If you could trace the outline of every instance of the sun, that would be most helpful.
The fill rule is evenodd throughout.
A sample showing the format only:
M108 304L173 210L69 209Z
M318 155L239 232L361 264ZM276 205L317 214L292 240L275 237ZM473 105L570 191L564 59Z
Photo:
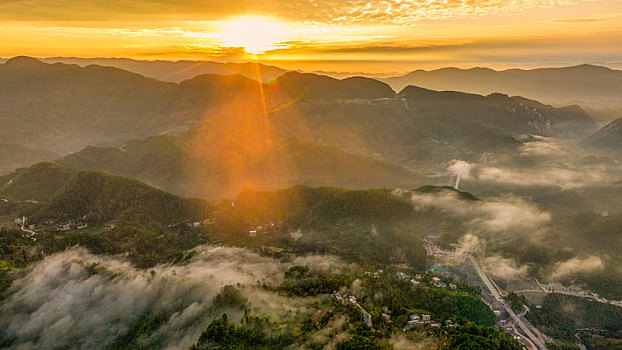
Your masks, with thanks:
M217 34L219 38L226 46L235 47L242 47L247 53L256 54L264 53L266 51L275 48L277 43L284 38L287 33L287 28L284 24L270 18L257 16L251 16L247 17L237 18L223 22L221 32Z

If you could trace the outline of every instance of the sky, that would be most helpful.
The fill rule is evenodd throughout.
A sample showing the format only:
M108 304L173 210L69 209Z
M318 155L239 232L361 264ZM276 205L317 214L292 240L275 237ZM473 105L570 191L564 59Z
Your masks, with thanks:
M557 66L591 63L622 69L622 0L304 0L185 0L0 0L0 57L23 55L42 57L70 56L77 57L125 57L147 60L178 60L259 61L289 69L382 73L404 72L416 69L430 69L451 66L463 67L486 66L494 68Z

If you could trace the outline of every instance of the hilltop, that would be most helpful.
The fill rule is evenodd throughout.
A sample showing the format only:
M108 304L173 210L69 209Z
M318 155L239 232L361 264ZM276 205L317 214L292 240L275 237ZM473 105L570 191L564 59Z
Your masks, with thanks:
M48 200L66 184L75 172L49 162L42 162L27 168L21 168L7 175L0 177L0 197L12 201L32 201L43 202Z
M47 220L59 222L82 218L91 223L99 223L118 219L123 216L127 219L149 222L154 221L161 223L175 223L206 216L207 203L199 200L185 199L151 187L134 179L111 175L99 172L70 170L51 163L40 163L28 168L20 169L6 176L0 178L0 195L10 202L19 201L29 201L40 204L31 208L31 222L38 223Z
M199 200L194 200L178 197L154 188L135 180L97 172L79 171L74 174L49 200L34 216L34 222L49 219L57 221L64 221L76 218L85 217L88 222L101 223L109 220L121 218L147 224L152 221L163 223L177 223L194 219L198 220L206 215L207 204Z
M462 200L474 201L478 201L482 199L480 199L474 195L468 192L458 190L453 187L449 186L438 186L426 185L413 190L414 192L425 193L444 193L442 192L450 193L454 193Z

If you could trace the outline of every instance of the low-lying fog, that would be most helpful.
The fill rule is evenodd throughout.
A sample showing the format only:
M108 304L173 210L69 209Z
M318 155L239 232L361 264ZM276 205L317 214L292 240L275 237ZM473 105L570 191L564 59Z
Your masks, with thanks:
M36 265L26 277L16 282L12 289L13 293L0 308L0 343L9 344L8 349L41 349L45 348L104 349L113 345L116 338L125 333L138 322L148 317L163 319L156 332L139 341L142 346L169 349L187 348L194 343L212 319L226 312L232 319L240 319L244 310L213 308L212 299L226 284L239 285L252 306L269 315L280 315L304 310L304 304L294 299L279 296L260 287L262 283L277 283L288 266L241 248L203 246L195 249L197 253L183 266L160 265L148 270L138 270L121 257L95 256L80 248L74 248L51 256ZM334 257L310 257L299 259L293 263L319 267L342 265Z

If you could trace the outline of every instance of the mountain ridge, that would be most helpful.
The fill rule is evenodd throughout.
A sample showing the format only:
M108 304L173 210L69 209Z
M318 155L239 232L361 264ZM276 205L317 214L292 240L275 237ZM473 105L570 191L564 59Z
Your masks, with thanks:
M379 79L390 84L394 89L399 90L408 85L416 85L437 90L456 90L486 95L498 91L511 95L518 95L556 105L579 104L593 109L622 108L622 104L617 98L622 90L622 71L595 65L583 64L568 67L523 69L516 68L503 70L497 70L479 67L467 69L452 67L443 68L432 70L416 70L404 75Z
M202 74L214 74L227 75L236 73L257 81L267 82L278 77L288 71L278 67L259 63L247 62L229 62L179 60L177 61L156 60L152 61L129 59L131 58L88 58L66 57L47 57L39 60L49 63L59 63L76 64L81 66L96 65L109 66L135 72L148 77L163 81L174 82L178 83ZM256 75L259 73L260 78Z

